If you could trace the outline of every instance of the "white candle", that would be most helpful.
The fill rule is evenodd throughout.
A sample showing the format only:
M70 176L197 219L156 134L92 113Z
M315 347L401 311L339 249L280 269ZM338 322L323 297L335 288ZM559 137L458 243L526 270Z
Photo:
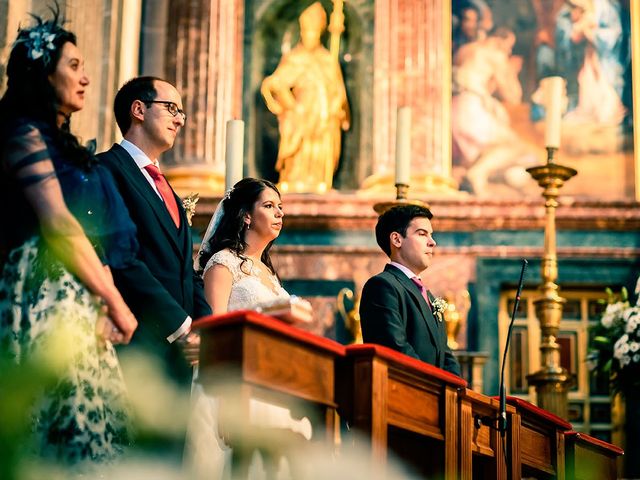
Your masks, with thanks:
M225 166L225 187L227 191L236 183L243 178L243 153L244 131L244 122L241 120L229 120L226 124Z
M396 158L395 183L400 184L409 185L410 179L411 149L411 108L406 106L398 108L397 116L396 139Z
M547 77L541 80L541 84L544 94L544 103L546 115L545 126L545 146L549 147L560 148L562 107L565 84L563 77L555 77Z

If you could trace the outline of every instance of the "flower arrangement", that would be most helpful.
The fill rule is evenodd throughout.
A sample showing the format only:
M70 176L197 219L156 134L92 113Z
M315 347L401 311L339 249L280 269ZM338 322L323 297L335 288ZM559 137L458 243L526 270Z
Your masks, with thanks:
M199 200L199 193L191 193L182 200L183 206L185 210L188 222L191 227L192 224L192 218L195 213L197 204Z
M620 393L625 396L640 394L640 279L639 277L635 290L637 299L634 305L630 303L627 290L623 288L619 295L614 294L610 288L606 290L608 296L606 309L599 323L592 327L592 339L587 360L592 371L608 376L612 393Z
M444 318L444 314L448 308L448 302L441 297L435 297L432 301L433 313L436 318L441 322L442 322Z

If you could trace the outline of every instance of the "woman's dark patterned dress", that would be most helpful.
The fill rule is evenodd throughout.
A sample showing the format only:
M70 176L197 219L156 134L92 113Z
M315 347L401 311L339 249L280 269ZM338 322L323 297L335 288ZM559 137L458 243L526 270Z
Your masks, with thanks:
M15 365L40 368L53 374L54 381L43 387L31 411L33 451L44 459L71 464L109 461L119 457L128 442L128 414L125 388L115 351L111 343L98 340L95 333L95 325L100 313L100 306L96 297L53 256L41 234L37 217L24 196L24 190L57 177L68 207L81 224L105 264L121 267L134 259L136 253L135 228L108 172L97 164L80 167L65 160L57 148L50 126L20 119L2 146L0 161L0 200L3 206L0 212L0 245L6 253L0 276L0 354ZM42 167L38 173L25 176L20 170L29 165ZM45 169L47 159L52 161L55 171ZM0 392L0 399L9 392Z

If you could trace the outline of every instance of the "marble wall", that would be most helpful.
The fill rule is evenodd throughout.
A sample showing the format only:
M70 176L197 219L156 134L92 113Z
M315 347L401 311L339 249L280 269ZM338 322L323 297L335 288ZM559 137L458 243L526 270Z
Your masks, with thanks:
M518 280L522 257L530 261L525 284L526 288L536 288L540 283L540 262L543 252L544 209L541 200L510 202L434 198L428 198L433 212L434 237L438 244L433 264L424 275L425 282L435 295L442 296L467 290L471 293L471 307L466 325L459 334L460 348L487 352L489 356L485 371L484 392L497 393L499 355L503 346L498 345L498 301L502 290L514 288ZM370 198L354 195L335 194L326 196L308 195L285 195L283 199L285 211L285 227L273 250L274 263L289 292L309 299L314 306L315 320L310 330L346 342L349 338L337 309L337 295L342 288L350 288L358 294L368 278L384 269L387 259L377 246L373 232L377 217L372 205L387 198ZM558 233L559 285L584 288L600 288L626 285L631 290L640 271L640 210L635 203L610 204L593 202L569 204L558 209ZM196 216L196 230L203 230L216 203L204 203Z

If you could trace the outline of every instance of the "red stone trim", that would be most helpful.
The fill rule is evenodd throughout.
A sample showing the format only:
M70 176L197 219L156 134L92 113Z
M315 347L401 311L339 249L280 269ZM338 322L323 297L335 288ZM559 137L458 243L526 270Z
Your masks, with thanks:
M541 230L544 226L544 208L542 200L523 199L515 201L481 200L470 197L459 199L421 199L428 201L434 214L434 228L439 231ZM372 207L377 202L390 200L385 197L371 197L358 194L332 192L325 195L312 195L291 194L283 196L286 212L286 228L292 230L310 229L318 231L327 230L373 230L378 217ZM632 202L575 201L561 204L557 211L557 229L591 230L632 231L640 230L640 203ZM198 228L205 229L219 199L215 198L202 198L199 203L194 223Z

